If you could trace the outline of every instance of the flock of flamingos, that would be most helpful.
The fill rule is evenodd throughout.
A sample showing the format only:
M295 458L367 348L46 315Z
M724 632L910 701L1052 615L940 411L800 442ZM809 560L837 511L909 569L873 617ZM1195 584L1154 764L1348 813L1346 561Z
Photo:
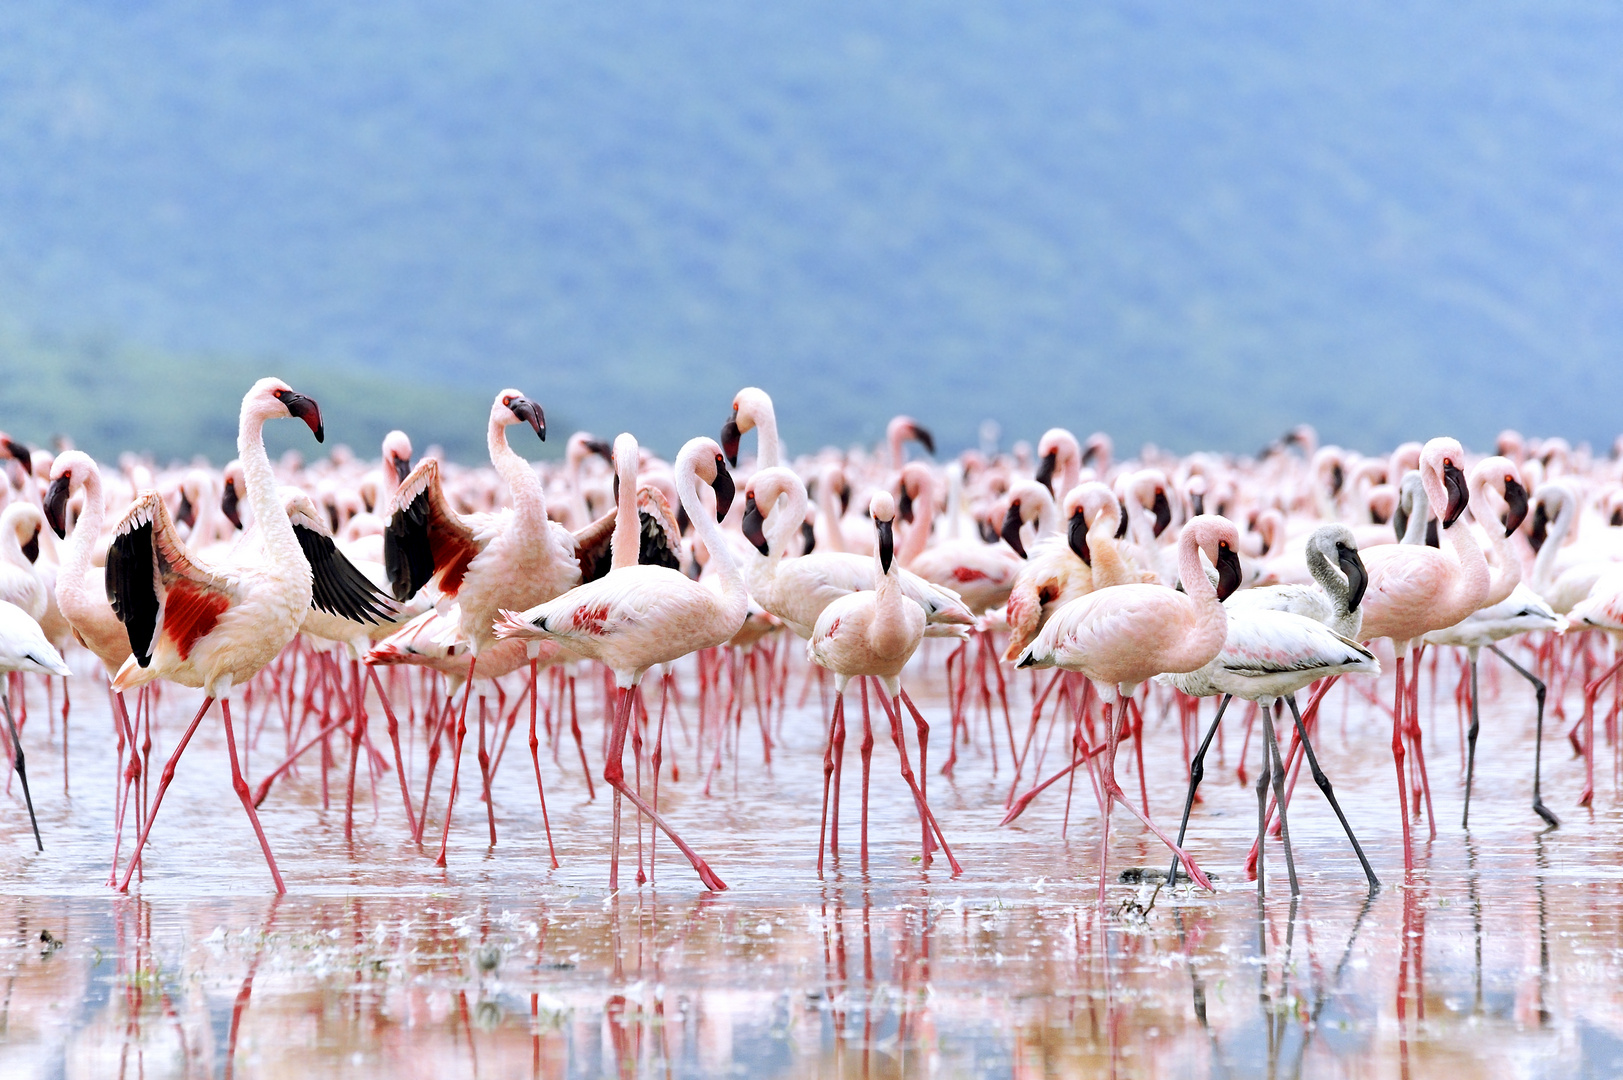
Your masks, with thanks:
M1233 697L1248 703L1246 737L1261 718L1258 837L1250 862L1262 889L1261 841L1270 827L1282 835L1292 894L1298 890L1285 810L1302 760L1337 814L1373 891L1380 886L1311 744L1320 700L1338 679L1394 674L1390 711L1370 682L1361 690L1389 717L1406 872L1413 870L1411 830L1421 820L1436 834L1418 693L1422 651L1440 645L1463 650L1456 702L1470 713L1466 822L1477 735L1478 657L1484 647L1526 680L1526 709L1536 715L1531 811L1558 826L1538 791L1546 690L1581 681L1585 709L1566 736L1587 761L1583 802L1592 798L1596 699L1618 672L1612 636L1623 632L1623 475L1618 461L1504 432L1494 456L1473 457L1446 436L1371 458L1317 444L1311 429L1299 428L1252 459L1205 453L1116 463L1108 438L1050 429L1030 451L934 464L930 433L906 416L892 420L884 448L783 460L771 398L756 387L737 392L717 440L696 436L667 464L622 433L611 445L577 433L559 466L533 464L520 453L525 438L548 436L542 406L512 388L493 399L487 435L491 469L462 469L413 454L402 431L384 439L382 460L270 461L261 434L266 421L295 418L324 439L320 406L278 379L262 379L242 399L237 458L221 472L195 467L156 472L131 457L114 470L73 449L53 455L0 436L9 475L0 495L0 669L6 670L6 740L31 820L34 812L13 703L26 673L69 676L62 654L73 641L99 659L109 677L120 762L110 885L129 888L182 754L214 702L220 703L234 786L280 893L284 881L255 811L275 781L319 753L324 800L330 767L347 777L348 834L359 762L373 780L394 773L413 840L423 843L440 755L448 756L438 861L445 861L475 686L478 779L495 843L491 780L527 704L529 750L551 850L539 751L580 767L595 794L576 683L601 678L606 713L597 775L613 792L610 888L618 888L622 803L636 817L639 885L652 873L656 828L680 849L708 890L727 885L659 811L659 782L680 779L663 750L667 715L686 716L679 660L697 694L700 778L744 752L744 717L752 706L768 760L797 656L826 706L820 856L838 857L848 682L857 678L862 714L860 858L866 866L874 690L919 821L920 862L961 868L928 799L930 726L901 683L945 654L946 774L965 748L1011 762L1006 822L1062 781L1067 815L1081 776L1101 808L1100 900L1105 897L1111 811L1119 804L1171 849L1170 879L1212 884L1183 846L1207 749ZM1152 695L1183 729L1188 793L1176 837L1151 820L1143 793L1145 701ZM205 698L152 785L152 707L165 681L202 689ZM255 786L243 774L249 745L280 723L285 750ZM1032 678L1031 717L1011 717L1008 684ZM402 730L425 747L420 793L401 751ZM1118 750L1137 754L1138 802L1117 781ZM743 434L759 438L752 471L735 473ZM387 720L387 748L367 723L373 693ZM1221 699L1203 736L1199 698ZM657 708L640 687L653 670L660 690ZM1615 737L1619 690L1603 727ZM120 852L132 809L133 850ZM233 692L245 735L238 752ZM497 699L487 739L487 692Z

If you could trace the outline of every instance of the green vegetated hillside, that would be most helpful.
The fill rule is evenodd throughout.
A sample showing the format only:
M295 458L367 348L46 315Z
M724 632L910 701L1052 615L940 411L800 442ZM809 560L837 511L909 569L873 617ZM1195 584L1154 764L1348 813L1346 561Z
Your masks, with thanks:
M375 456L384 433L396 426L408 430L419 453L437 442L456 460L479 461L484 453L485 424L492 396L468 388L400 382L373 373L262 359L176 356L96 338L41 340L0 324L0 430L31 445L53 446L60 435L106 461L127 450L147 454L160 463L204 457L218 465L234 457L240 401L256 379L275 374L316 399L322 408L327 450L343 442L365 456ZM325 452L302 425L269 425L265 437L273 455L293 448L310 458ZM567 427L555 444L521 447L526 455L537 458L560 452ZM567 424L567 416L549 417L549 422Z
M280 357L351 377L355 413L380 427L394 400L428 401L424 425L465 406L435 387L468 388L471 411L503 385L519 386L571 421L607 434L627 427L667 454L692 432L713 432L739 384L772 389L793 447L875 438L893 411L916 413L951 447L972 443L984 417L1030 438L1052 423L1113 431L1119 442L1252 449L1299 419L1316 422L1327 438L1369 449L1446 430L1481 446L1503 425L1609 442L1623 386L1623 8L1593 0L1466 4L1333 1L1315 5L1020 2L559 3L230 3L223 0L58 1L0 7L0 307L32 342L63 341L68 364L101 332L113 354L182 375L188 394L239 380L237 361L163 361L161 357ZM129 413L123 393L96 407L109 436L155 447L219 446L183 395L155 420ZM34 372L5 392L66 409Z

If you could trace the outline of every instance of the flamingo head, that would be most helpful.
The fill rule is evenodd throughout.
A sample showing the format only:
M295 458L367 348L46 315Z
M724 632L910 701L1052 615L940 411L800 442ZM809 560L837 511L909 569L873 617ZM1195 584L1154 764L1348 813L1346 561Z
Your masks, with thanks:
M877 552L882 573L889 574L894 558L894 543L893 526L896 515L895 501L888 491L881 489L874 494L870 502L870 515L875 523L877 534Z
M505 427L520 423L528 423L544 443L546 436L546 427L544 413L540 405L523 395L520 391L510 388L502 391L493 403L491 418L493 423Z
M295 391L281 379L270 377L257 381L243 401L243 414L261 419L292 418L303 420L309 427L319 443L324 441L324 430L319 406L315 400Z
M1309 547L1315 549L1333 565L1339 568L1348 581L1348 611L1357 610L1368 583L1368 574L1358 552L1356 538L1349 528L1337 523L1320 526L1309 538Z
M385 437L382 446L384 467L393 472L397 483L403 481L410 471L412 454L412 445L409 438L402 430L391 430Z
M920 498L934 498L934 479L928 466L920 462L912 462L903 466L898 483L898 493L896 499L896 516L905 522L911 523L914 518L914 504ZM849 489L844 500L849 501Z
M240 461L234 460L227 464L223 472L224 489L221 501L221 511L236 529L241 530L243 526L239 505L243 494L245 482Z
M1037 452L1039 459L1035 479L1058 497L1065 493L1054 490L1054 477L1057 470L1070 463L1081 466L1081 448L1074 435L1066 429L1057 427L1048 430L1038 441Z
M754 387L744 387L733 398L731 417L723 424L720 435L720 443L729 464L736 466L741 436L756 427L763 412L771 412L773 408L771 400L764 390Z
M1447 437L1431 439L1423 448L1421 454L1420 471L1429 501L1433 507L1443 506L1442 527L1446 529L1454 524L1469 504L1469 486L1462 467L1465 455L1463 449L1457 440Z
M1505 528L1504 536L1508 538L1518 529L1527 516L1529 505L1527 491L1522 481L1519 469L1508 457L1496 455L1483 459L1472 469L1470 486L1473 490L1479 484L1497 489L1505 504L1505 511L1500 519Z
M31 467L31 452L27 446L5 434L0 432L0 456L8 457L21 463L26 467Z
M42 505L47 522L59 538L65 538L66 512L73 490L83 487L97 467L89 455L77 450L69 450L58 456L53 463L50 481Z
M698 480L711 486L716 496L716 518L717 522L723 521L729 511L736 493L736 487L727 466L721 447L713 440L703 437L688 440L677 458L677 473L690 472Z
M1238 532L1233 523L1216 515L1202 515L1191 520L1185 527L1185 531L1217 570L1218 580L1216 590L1218 601L1226 599L1240 586L1243 575L1238 553Z
M935 445L932 433L911 417L903 415L894 417L887 426L887 440L894 446L900 446L901 443L910 439L919 443L931 455L935 455Z

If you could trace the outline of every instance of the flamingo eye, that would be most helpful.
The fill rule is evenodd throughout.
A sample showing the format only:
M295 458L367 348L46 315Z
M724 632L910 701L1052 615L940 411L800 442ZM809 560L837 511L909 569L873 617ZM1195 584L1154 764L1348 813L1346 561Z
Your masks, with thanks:
M512 399L511 396L504 396L502 400L502 405L510 407L512 403Z

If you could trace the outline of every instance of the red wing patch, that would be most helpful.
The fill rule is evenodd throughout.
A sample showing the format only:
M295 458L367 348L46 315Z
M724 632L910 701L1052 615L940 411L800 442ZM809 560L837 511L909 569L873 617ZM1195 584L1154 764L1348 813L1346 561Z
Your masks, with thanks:
M478 549L466 542L463 535L454 530L442 526L432 517L429 523L429 541L435 565L443 568L440 577L440 590L448 597L454 597L457 593L470 563L479 553Z
M179 578L166 589L163 619L163 635L174 643L182 660L187 659L196 642L214 630L219 617L230 605L229 599L221 593L200 587L185 578Z
M990 575L980 570L965 566L958 566L953 569L952 576L958 583L965 583L973 581L989 579Z
M609 605L606 601L576 609L572 617L573 628L579 631L599 637L605 633L604 627L609 615Z

